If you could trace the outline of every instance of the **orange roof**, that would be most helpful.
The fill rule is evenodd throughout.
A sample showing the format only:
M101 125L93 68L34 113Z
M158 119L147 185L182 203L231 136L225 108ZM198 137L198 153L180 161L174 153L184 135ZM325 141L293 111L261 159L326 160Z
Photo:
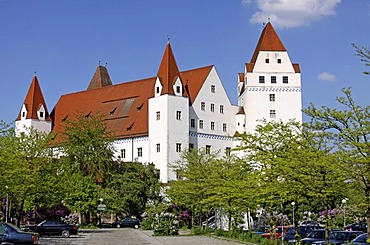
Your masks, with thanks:
M112 81L111 80L107 70L106 67L99 65L96 70L93 76L87 89L88 90L99 88L106 86L112 85Z
M36 75L35 74L32 81L23 104L25 105L28 112L26 118L29 119L38 119L37 112L40 109L41 105L44 106L45 110L45 116L46 120L50 121L51 120L49 116L49 115L43 95ZM20 120L21 118L21 111L20 111L16 120Z
M184 84L185 82L185 91L188 93L190 105L194 103L194 101L198 94L205 80L213 67L213 65L186 71L180 73L181 79L182 77Z
M167 43L166 47L157 75L157 77L159 77L163 87L161 95L162 94L174 94L173 87L174 82L175 82L177 77L180 77L180 75L178 67L171 47L170 43Z

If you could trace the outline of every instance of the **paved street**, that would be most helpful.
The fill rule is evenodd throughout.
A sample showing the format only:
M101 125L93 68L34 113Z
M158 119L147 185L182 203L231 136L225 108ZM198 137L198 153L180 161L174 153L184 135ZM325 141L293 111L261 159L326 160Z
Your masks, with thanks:
M105 245L173 245L223 245L221 244L230 245L242 244L234 242L203 236L172 236L174 237L151 236L153 231L144 231L140 229L110 229L91 230L82 230L78 236L71 236L70 238L52 237L40 237L40 245L47 245L51 244L56 245Z

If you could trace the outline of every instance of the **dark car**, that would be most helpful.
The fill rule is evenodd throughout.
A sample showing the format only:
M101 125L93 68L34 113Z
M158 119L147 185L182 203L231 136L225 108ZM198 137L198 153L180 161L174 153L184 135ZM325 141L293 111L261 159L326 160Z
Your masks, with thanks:
M38 244L39 242L39 234L32 232L26 232L22 231L17 227L11 224L7 223L0 223L0 244L4 244L5 245L10 244L19 245L17 244L27 245L31 245Z
M66 223L62 221L54 220L46 220L36 225L28 226L22 229L33 231L39 233L41 236L46 235L60 235L63 237L68 237L71 235L76 235L78 232L78 228L80 228L76 225L71 225Z
M334 231L334 232L330 234L329 240L330 244L343 244L351 241L363 233L362 231Z
M132 227L136 229L138 229L140 226L140 221L136 218L125 218L125 219L117 221L113 223L112 222L112 227L120 228L123 227Z
M316 229L322 229L322 227L320 226L302 225L298 227L297 232L297 236L298 234L300 239L301 239L305 238L308 233ZM292 227L288 229L285 235L284 240L288 242L289 243L296 243L296 231L295 227Z
M366 233L364 233L358 236L353 240L351 240L353 241L347 244L356 245L367 245L368 243L367 244L368 234Z
M365 222L360 222L358 223L354 223L347 225L344 229L344 230L357 231L361 231L366 233L367 231L367 223Z
M301 244L315 244L320 242L321 241L325 241L325 229L317 229L319 230L314 230L308 233L306 237L301 240ZM330 236L330 231L329 234Z

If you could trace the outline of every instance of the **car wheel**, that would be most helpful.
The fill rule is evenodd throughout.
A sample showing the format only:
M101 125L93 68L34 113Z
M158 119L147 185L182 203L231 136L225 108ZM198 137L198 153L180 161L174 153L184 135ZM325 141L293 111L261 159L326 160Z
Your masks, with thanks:
M62 237L66 238L70 236L70 232L67 230L63 230L62 233Z
M139 225L135 224L137 225L134 225L134 228L137 229L139 228Z
M117 224L116 227L119 228L122 226L119 224Z

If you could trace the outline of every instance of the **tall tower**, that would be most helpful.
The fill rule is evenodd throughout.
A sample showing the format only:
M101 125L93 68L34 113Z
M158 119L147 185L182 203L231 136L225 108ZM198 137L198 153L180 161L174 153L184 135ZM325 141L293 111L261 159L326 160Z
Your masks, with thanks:
M163 183L176 179L176 174L171 169L170 164L179 159L181 151L189 147L189 97L184 89L184 85L170 44L168 42L158 71L154 88L154 97L149 99L148 119L149 121L149 134L150 162L153 162L160 171L160 178Z
M299 64L293 64L290 59L286 49L274 29L270 22L263 29L250 63L245 64L245 72L239 74L238 91L238 105L243 107L246 116L244 132L253 132L258 124L260 124L259 120L266 119L267 121L276 120L280 120L284 122L294 119L299 122L302 122L301 81L301 76Z
M17 118L15 122L15 128L16 134L27 133L30 128L35 129L40 132L45 132L47 133L51 131L51 127L52 123L49 115L43 95L36 75L35 74L32 81L23 104Z

